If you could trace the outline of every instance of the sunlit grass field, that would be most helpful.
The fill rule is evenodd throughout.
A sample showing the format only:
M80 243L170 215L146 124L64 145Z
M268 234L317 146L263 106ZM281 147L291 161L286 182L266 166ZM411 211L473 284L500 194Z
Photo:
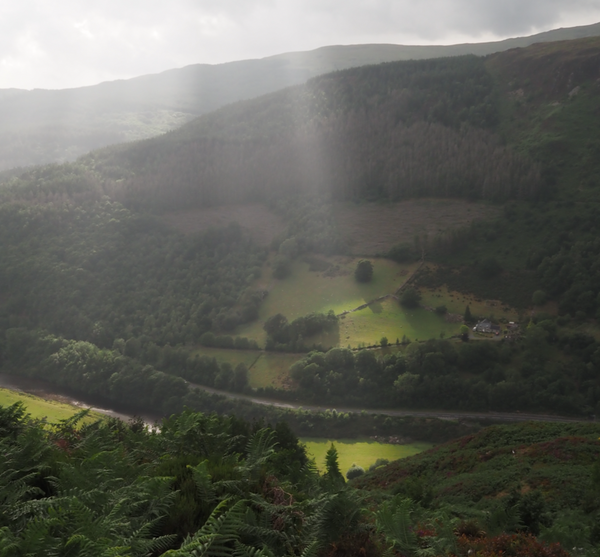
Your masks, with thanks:
M338 462L341 471L344 475L353 463L367 470L370 465L374 464L377 459L384 458L390 461L396 460L417 454L432 447L431 443L419 442L403 445L381 443L370 440L342 439L334 440L326 440L318 438L302 438L301 442L306 446L309 457L314 458L319 469L324 471L325 456L333 441L338 453Z
M421 308L411 309L403 308L395 299L387 299L379 303L374 304L362 310L348 314L340 318L340 346L355 348L362 344L368 345L379 343L382 337L386 337L389 343L395 343L397 339L402 340L404 335L411 340L427 340L433 338L440 338L441 332L446 338L459 332L460 324L446 322L444 317Z
M67 419L71 417L82 409L72 405L52 400L48 400L26 393L14 391L8 389L0 388L0 406L9 406L18 402L23 402L29 414L35 419L41 419L45 418L49 423L55 423ZM91 412L84 421L91 422L105 417L97 412Z
M272 279L270 268L263 269L263 277L256 283L256 288L265 288L270 292L259 309L259 317L257 321L238 328L234 334L256 340L260 345L264 345L266 334L263 329L264 322L271 316L280 313L286 316L289 321L313 312L327 313L331 309L337 314L355 308L383 295L394 293L413 271L417 264L401 265L386 259L370 258L374 266L373 280L368 283L358 283L354 278L354 271L359 258L337 256L325 259L336 267L330 273L310 271L308 263L299 260L294 262L290 276L282 280Z

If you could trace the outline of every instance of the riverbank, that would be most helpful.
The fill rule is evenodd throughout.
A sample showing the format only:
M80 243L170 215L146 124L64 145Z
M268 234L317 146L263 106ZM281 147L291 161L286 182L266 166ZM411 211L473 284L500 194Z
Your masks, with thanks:
M27 412L33 419L44 420L49 423L57 423L70 418L83 408L55 400L41 398L35 395L21 391L17 391L5 388L0 388L0 406L7 407L19 402L23 403ZM85 421L93 421L104 418L104 415L92 410L85 419Z
M224 391L201 385L187 382L188 388L193 391L197 389L208 394L219 396L233 401L237 400L263 406L269 406L284 410L300 410L305 412L322 413L334 410L338 413L377 415L395 417L435 418L443 420L456 421L462 420L487 423L498 423L531 421L546 422L588 422L588 419L545 414L493 412L477 412L430 410L374 409L337 406L310 405ZM133 417L140 417L146 422L152 424L164 417L158 414L133 412L125 408L118 408L114 405L80 393L75 393L47 381L0 373L0 386L13 390L27 392L48 400L56 400L82 408L89 408L100 413L128 421Z
M10 392L32 395L49 403L53 402L59 404L74 407L76 411L86 409L90 409L92 413L128 421L138 416L146 423L151 425L160 420L162 416L145 413L141 414L129 411L123 408L117 408L112 405L103 403L88 396L73 392L42 380L0 373L0 389ZM10 397L6 396L4 400L9 404ZM30 411L33 417L37 417Z

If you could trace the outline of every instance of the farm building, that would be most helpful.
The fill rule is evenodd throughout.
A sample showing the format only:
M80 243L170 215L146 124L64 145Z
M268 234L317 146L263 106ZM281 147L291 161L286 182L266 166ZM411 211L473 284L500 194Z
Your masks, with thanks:
M490 333L499 334L501 330L501 327L492 323L487 318L483 320L479 321L473 329L474 331L484 333Z

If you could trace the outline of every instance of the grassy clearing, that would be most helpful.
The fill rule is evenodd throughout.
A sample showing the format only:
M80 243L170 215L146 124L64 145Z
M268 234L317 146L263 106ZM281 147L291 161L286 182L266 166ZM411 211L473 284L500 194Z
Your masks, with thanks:
M303 354L269 353L262 353L260 357L249 371L248 378L250 386L254 388L273 386L278 388L289 389L294 387L289 376L289 370L290 366L301 358Z
M445 305L449 312L463 315L467 305L470 307L471 312L474 317L492 317L496 319L504 318L508 321L515 321L519 319L519 314L517 310L508 306L497 300L483 300L472 295L454 291L449 291L445 285L437 288L421 288L422 304L434 308L443 305Z
M322 272L310 271L308 262L294 261L291 275L283 280L271 279L270 268L264 270L262 279L257 282L256 288L265 288L270 292L261 306L258 320L250 324L241 327L234 331L236 335L248 337L264 345L266 334L263 329L264 322L270 316L281 313L291 320L312 312L321 312L326 313L331 309L337 314L357 307L380 296L395 292L418 264L401 265L385 259L370 258L374 265L374 273L372 281L368 283L357 283L353 275L358 258L339 256L326 259L332 266L328 271Z
M476 302L481 302L485 304L489 301L495 302L497 308L502 306L516 308L523 313L531 308L532 293L540 288L539 279L534 271L523 269L500 273L489 279L482 279L475 260L472 267L467 266L455 268L450 268L433 264L426 264L417 281L418 286L436 290L445 286L452 294L459 292L473 297ZM483 315L490 315L490 306L482 310ZM498 256L498 260L504 265L503 261ZM465 312L463 307L461 313ZM491 253L496 253L492 249Z
M9 406L18 402L23 402L32 418L37 419L45 419L52 424L69 418L83 409L72 405L52 400L45 399L26 393L0 388L0 406ZM101 414L91 411L85 421L90 422L105 418Z
M385 336L391 344L398 339L402 339L404 335L411 340L426 340L432 338L440 338L441 333L448 337L459 332L460 324L446 322L445 318L433 312L420 308L410 310L403 308L395 299L387 299L362 310L345 315L340 320L340 344L345 347L349 345L353 348L361 344L370 345L377 343Z
M213 357L220 363L229 363L234 367L240 363L244 363L249 369L248 377L249 385L253 388L272 386L285 389L291 387L288 371L290 366L303 356L299 354L294 354L271 352L261 352L249 350L237 350L201 347L193 351L193 355Z
M366 469L378 459L383 458L393 461L417 454L432 447L431 443L419 442L402 445L381 443L369 440L358 441L354 439L327 440L319 438L302 438L301 442L306 446L309 457L314 458L319 469L324 470L325 455L331 444L333 442L338 452L338 460L340 469L344 475L353 463Z

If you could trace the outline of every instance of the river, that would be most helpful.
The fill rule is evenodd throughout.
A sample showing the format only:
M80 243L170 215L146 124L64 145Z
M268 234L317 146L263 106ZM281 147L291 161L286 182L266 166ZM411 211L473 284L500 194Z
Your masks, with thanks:
M110 404L100 403L92 397L74 393L47 381L19 376L4 374L0 373L0 387L19 392L25 392L45 399L54 400L72 405L82 409L90 409L101 414L127 421L135 417L140 417L146 424L153 424L162 417L158 415L153 416L149 414L131 413L121 408L117 409Z
M405 416L436 418L447 420L488 420L496 422L518 422L529 421L552 422L574 422L589 421L588 419L542 414L495 412L475 412L432 410L366 409L335 406L337 412L377 414L400 417ZM134 415L126 410L114 408L111 404L99 403L91 397L75 393L46 381L5 374L0 374L0 386L13 390L27 392L43 398L57 400L71 404L81 408L90 408L100 413L125 420L131 419ZM301 409L313 412L322 412L335 407L329 406L320 406L280 401L236 393L231 393L203 386L198 384L188 383L190 388L196 388L232 399L247 400L256 404L275 406L284 409ZM161 415L142 414L136 413L135 416L140 416L147 424L153 424L161 419Z

